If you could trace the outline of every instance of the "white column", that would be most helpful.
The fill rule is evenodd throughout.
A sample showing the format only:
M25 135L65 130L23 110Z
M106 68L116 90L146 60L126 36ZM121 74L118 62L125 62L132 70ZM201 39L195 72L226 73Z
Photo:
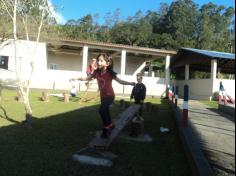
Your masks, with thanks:
M152 76L153 68L150 64L149 69L149 76Z
M155 73L156 72L152 71L152 77L155 77Z
M82 65L82 74L84 74L85 76L86 72L88 59L88 46L84 46L83 49Z
M217 60L211 60L211 79L212 91L211 89L212 92L210 93L215 93L213 92L218 91L218 85L216 85L216 81L217 69Z
M189 64L186 64L185 67L185 82L187 85L189 78Z
M126 50L122 50L121 57L121 76L124 76L125 75L126 65Z
M168 54L166 57L165 69L165 73L166 85L167 87L170 83L170 57Z

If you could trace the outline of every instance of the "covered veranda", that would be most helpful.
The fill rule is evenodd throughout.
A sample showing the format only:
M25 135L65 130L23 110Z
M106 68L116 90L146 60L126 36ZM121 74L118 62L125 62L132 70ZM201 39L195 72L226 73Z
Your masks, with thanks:
M179 92L180 95L183 95L183 88L184 84L188 84L190 88L190 98L195 99L207 99L212 97L213 93L219 91L219 84L221 80L228 94L235 99L235 77L234 79L235 71L235 54L205 50L196 49L190 48L181 48L178 52L171 60L171 64L170 65L172 74L175 74L177 79L173 80L172 79L172 83L179 86L180 91ZM205 79L200 79L190 78L190 71L197 71L209 73L209 77L203 78ZM220 76L222 74L228 74L230 79L226 79Z
M65 77L65 72L73 77L77 75L85 75L88 64L90 59L96 57L100 53L105 53L109 54L113 57L114 63L114 69L122 79L135 81L137 73L143 70L146 65L146 61L156 60L161 59L165 59L165 78L156 77L153 73L152 67L149 68L149 74L145 76L143 80L147 87L147 94L151 95L160 96L165 90L166 85L170 84L170 70L169 68L171 57L177 53L175 51L171 51L158 49L131 46L116 44L97 42L86 41L72 40L62 39L64 40L52 40L49 42L47 42L47 59L48 69L51 75L57 75L53 78L57 79L59 75L63 75L59 78ZM126 86L120 85L115 82L113 84L116 93L129 94L131 90L131 86ZM51 62L58 62L60 59L61 67L57 70L50 70L49 66ZM61 88L66 90L66 87L63 87L63 82L60 80L55 80L57 85ZM83 90L86 88L81 85L79 89Z

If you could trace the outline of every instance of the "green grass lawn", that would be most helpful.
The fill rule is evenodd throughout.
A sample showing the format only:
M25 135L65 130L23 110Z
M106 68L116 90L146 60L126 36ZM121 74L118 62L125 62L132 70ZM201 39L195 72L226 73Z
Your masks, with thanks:
M218 101L214 101L204 100L199 101L202 102L204 104L209 106L214 109L218 109Z
M20 122L24 120L24 110L22 104L14 100L15 91L4 90L1 104L7 112L8 119L1 117L0 118L0 176L145 176L187 176L191 172L181 143L179 138L174 120L173 113L166 102L160 103L160 99L147 99L155 104L155 108L152 113L144 112L143 116L145 121L145 132L153 138L153 142L145 143L129 141L125 139L119 138L112 144L110 151L119 156L113 162L113 166L109 168L82 165L72 160L72 155L77 151L86 146L94 135L96 130L100 130L101 126L101 121L97 110L99 106L99 99L89 103L79 103L75 101L66 103L57 98L50 98L51 101L47 103L40 101L41 91L32 91L30 98L33 111L33 129L28 129L23 127ZM117 100L117 102L111 107L112 117L116 117L116 115L122 111ZM171 132L162 134L159 130L160 126L168 127ZM4 115L0 109L0 117Z

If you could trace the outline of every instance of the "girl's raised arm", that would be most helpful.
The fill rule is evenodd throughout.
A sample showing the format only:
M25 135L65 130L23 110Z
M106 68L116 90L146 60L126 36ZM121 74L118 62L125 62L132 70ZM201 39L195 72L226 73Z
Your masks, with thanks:
M70 81L76 81L74 80L84 81L88 81L92 80L92 75L90 75L86 77L82 77L74 78L70 79Z
M115 80L119 83L123 85L128 85L135 86L135 82L130 82L119 79L121 78L116 77Z

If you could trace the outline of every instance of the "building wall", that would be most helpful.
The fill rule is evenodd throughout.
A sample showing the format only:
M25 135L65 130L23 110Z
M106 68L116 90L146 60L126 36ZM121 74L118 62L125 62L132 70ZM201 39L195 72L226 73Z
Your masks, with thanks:
M143 77L143 82L145 85L147 89L146 95L161 96L165 91L165 79L161 78ZM125 86L120 84L115 81L113 81L113 87L115 92L121 94L131 94L133 87L134 86L125 85ZM136 76L122 76L118 75L118 77L124 80L131 82L137 82L136 80Z
M211 92L212 88L211 79L193 79L188 81L189 89L189 98L192 99L208 99L212 96L214 92ZM221 80L217 79L215 83L216 87L219 87L220 81L222 81L227 93L232 97L235 99L235 80ZM179 96L182 97L183 97L184 93L184 89L185 81L183 80L175 80L177 81L172 81L171 85L178 85L179 87Z
M35 66L32 81L31 88L53 89L70 90L73 84L76 86L78 90L84 91L86 89L85 82L69 82L70 79L81 76L82 64L82 56L79 54L71 55L73 54L63 54L47 52L46 43L39 43L37 46L37 50L35 50L36 44L35 42L22 41L18 41L16 46L17 52L17 61L22 72L22 76L23 80L27 80L30 74L30 64L34 59L34 64ZM126 76L120 77L121 58L119 57L112 58L114 59L114 69L118 74L118 76L122 79L133 82L136 82L136 77L132 75L141 64L145 61L144 58L132 56L127 56L126 61ZM210 79L197 79L195 80L189 80L190 92L190 98L195 99L207 99L212 96L212 92L210 91L212 87ZM160 96L164 94L165 90L165 79L156 77L144 77L143 82L147 88L147 95L151 95ZM10 71L15 71L15 58L14 47L13 42L0 49L0 55L9 56L9 60L8 67ZM227 93L235 99L235 80L218 80L214 83L216 87L219 87L219 82L222 81ZM113 81L113 86L116 93L121 93L130 94L132 90L133 86L124 86L119 84L115 81ZM185 81L181 81L172 81L172 84L179 85L179 96L183 95L183 89ZM50 70L49 67L50 63L59 64L59 70ZM89 60L97 56L89 51L88 58ZM92 87L95 92L97 90L97 86L96 81L93 81Z
M192 99L209 99L210 96L212 96L211 89L212 85L211 84L211 79L193 79L188 81L189 89L189 98ZM178 85L179 87L179 96L182 97L183 97L184 93L184 89L185 81L183 80L176 80L178 81L172 82L172 85Z
M145 59L137 56L138 57L132 56L127 56L126 61L126 72L125 70L126 75L133 75L136 70L143 64L144 61L145 63Z
M47 63L46 44L44 43L38 43L27 41L17 41L16 44L16 52L15 54L14 44L11 40L9 44L4 46L0 51L0 55L7 56L9 56L8 69L9 70L15 72L17 68L19 70L20 70L22 80L26 80L30 78L29 77L31 70L31 63L34 62L34 71L33 75L38 73L44 73L47 68ZM37 48L36 50L34 49ZM16 60L15 58L16 55Z
M58 70L64 70L77 71L82 70L82 56L78 55L66 54L54 53L50 53L49 51L47 62L47 69L50 69L50 64L57 64L58 66Z
M126 59L126 68L125 73L126 75L130 75L130 76L134 74L134 73L142 64L145 60L144 59L137 56L138 57L132 56L127 56ZM119 74L121 73L121 58L119 57L115 57L114 59L113 57L114 67L114 71Z
M40 74L40 73L34 75L31 86L32 88L49 89L68 90L70 90L74 84L79 86L79 85L78 81L74 82L72 82L68 81L72 78L75 78L81 76L81 72L73 71L54 70L46 70L44 74Z

